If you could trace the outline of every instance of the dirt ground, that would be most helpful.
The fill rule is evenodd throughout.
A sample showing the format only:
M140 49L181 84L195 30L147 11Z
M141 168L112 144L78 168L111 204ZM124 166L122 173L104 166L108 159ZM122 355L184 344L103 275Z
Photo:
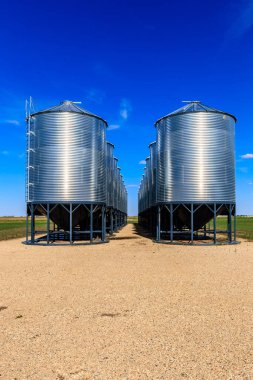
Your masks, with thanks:
M98 379L102 380L165 379L231 379L253 379L253 243L244 242L240 245L213 247L188 247L161 245L137 234L133 225L128 225L108 244L92 246L40 247L23 245L21 239L0 242L0 380L28 379L39 380L71 380Z

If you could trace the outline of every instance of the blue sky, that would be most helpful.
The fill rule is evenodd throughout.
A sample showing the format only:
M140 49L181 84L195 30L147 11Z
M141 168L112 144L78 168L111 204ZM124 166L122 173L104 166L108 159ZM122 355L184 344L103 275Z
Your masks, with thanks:
M141 1L135 0L109 1L47 1L9 1L1 2L0 25L0 47L1 51L0 70L0 126L1 130L0 149L0 215L23 215L25 211L24 195L25 139L24 107L25 99L32 95L36 110L55 105L65 99L81 101L83 107L105 118L110 126L106 138L116 145L115 154L118 158L129 192L129 215L137 214L137 190L143 170L141 162L148 154L148 144L155 139L154 121L183 105L181 101L187 99L200 100L206 104L233 114L238 118L236 129L237 189L238 214L253 214L253 135L252 120L253 106L253 0L221 1Z

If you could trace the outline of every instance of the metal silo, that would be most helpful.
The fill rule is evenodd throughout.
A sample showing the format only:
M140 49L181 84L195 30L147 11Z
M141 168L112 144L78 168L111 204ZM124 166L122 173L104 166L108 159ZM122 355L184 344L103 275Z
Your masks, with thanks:
M199 102L194 101L164 117L158 120L155 125L157 132L157 194L158 214L158 232L157 239L160 240L161 232L160 227L159 214L164 206L169 212L168 223L164 223L163 229L167 230L172 241L174 234L186 228L190 231L190 239L193 243L195 232L206 225L210 220L214 218L214 244L217 240L216 217L221 214L228 215L228 241L232 242L232 228L231 223L232 217L235 213L235 151L234 140L236 119L233 115L206 106Z
M118 179L117 175L118 171L117 169L118 165L118 158L114 157L114 166L113 171L114 175L113 173L114 182L113 180L114 186L114 197L113 195L114 201L114 205L113 205L115 210L119 209L118 208L117 196L118 190L117 183L118 185Z
M151 180L152 182L151 173L151 166L150 157L147 157L146 160L146 170L147 192L147 208L149 209L151 206Z
M122 214L123 212L123 176L121 173L120 178L120 208L119 208Z
M121 168L119 167L117 167L116 174L116 196L117 202L116 200L117 205L117 209L116 224L116 229L117 231L120 227L120 182Z
M156 202L156 160L157 162L156 153L156 142L152 142L149 146L150 150L150 156L151 174L151 203L152 207L155 206Z
M109 142L107 142L106 160L107 180L107 206L109 207L113 207L113 174L114 156L113 158L114 145Z
M174 242L180 240L192 243L196 240L208 240L214 243L225 242L231 243L236 241L235 167L235 128L236 118L232 115L204 105L197 101L192 101L183 107L163 117L155 123L157 135L156 142L150 144L151 187L146 185L148 176L145 169L138 196L139 210L139 221L151 230L156 232L156 241L160 240ZM220 215L227 216L227 230L218 230L216 218ZM211 219L214 226L209 227ZM147 193L149 198L149 203L147 203Z
M144 210L147 210L148 208L148 191L147 174L147 167L144 168L143 183L143 201L144 205L143 203Z
M114 230L113 222L114 216L114 161L114 155L113 157L114 146L111 142L107 142L106 158L107 182L107 208L106 227L107 231L112 235Z
M127 222L127 192L125 184L124 185L124 190L123 201L124 199L123 208L124 220L124 224L128 223Z
M88 233L93 241L93 223L97 231L99 230L103 241L105 237L104 218L106 203L106 174L105 155L106 151L105 136L107 124L103 119L83 109L70 101L63 101L60 105L29 115L27 122L28 145L27 154L27 200L28 212L33 218L35 213L47 215L47 243L61 234L65 234L65 238L72 242L78 234L83 235ZM58 230L50 231L50 219ZM31 242L34 243L34 228L31 232Z
M158 171L157 182L157 201L162 203L167 202L194 202L235 202L235 184L234 143L235 123L236 119L232 115L206 107L200 103L191 103L186 106L164 117L156 122L157 134Z
M148 228L154 233L156 226L156 142L154 142L149 145L150 151L150 157L146 158L146 168L144 178L144 183L145 193L144 198L145 200L143 208L141 217L139 218L144 226Z
M111 211L110 224L110 228L111 234L113 231L117 231L124 225L125 225L127 218L127 212L123 207L123 203L125 202L126 204L126 198L124 201L124 190L123 177L120 172L121 169L118 166L118 159L115 157L113 157L113 207Z
M98 202L105 203L106 199L105 194L106 181L104 159L105 161L105 132L107 124L104 120L82 109L70 101L64 101L60 105L31 115L30 120L30 131L33 137L30 144L28 173L29 177L27 202L45 202L52 201L57 202L72 201L74 202L79 201Z
M151 224L152 224L151 220L153 220L152 216L151 215L155 211L151 208L154 206L152 196L152 184L153 170L151 156L146 158L146 165L144 169L144 172L139 191L138 196L139 223L146 227L150 228L151 229L152 228ZM154 158L152 154L152 159Z

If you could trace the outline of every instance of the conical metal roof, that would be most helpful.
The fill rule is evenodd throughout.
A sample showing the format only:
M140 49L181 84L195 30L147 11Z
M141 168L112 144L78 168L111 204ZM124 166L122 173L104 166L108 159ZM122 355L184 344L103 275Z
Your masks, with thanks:
M204 112L219 113L231 116L236 121L237 121L235 117L233 115L217 109L207 106L203 104L199 101L188 101L186 105L161 118L157 120L156 124L161 120L165 118L171 117L187 113L198 112Z
M31 116L33 116L45 113L50 113L67 112L78 113L88 115L92 117L95 117L105 122L107 126L107 122L105 120L98 116L80 107L72 101L67 100L63 100L65 101L60 102L60 104L38 112L32 114Z
M110 145L114 148L115 148L115 145L112 143L108 141L105 142Z
M148 146L150 147L155 144L156 144L156 141L151 142Z

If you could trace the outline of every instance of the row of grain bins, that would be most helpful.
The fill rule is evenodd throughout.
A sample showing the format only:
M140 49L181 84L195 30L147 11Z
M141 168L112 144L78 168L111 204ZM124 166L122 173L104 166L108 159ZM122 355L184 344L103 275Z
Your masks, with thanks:
M188 102L185 106L161 118L155 123L156 131L156 141L149 145L150 155L147 159L138 194L138 212L139 222L143 227L147 228L155 235L158 242L177 243L195 243L202 244L232 243L236 242L236 209L235 186L235 126L236 118L232 115L204 105L197 101Z
M27 243L46 243L67 241L71 243L82 240L93 243L98 242L105 242L107 233L112 234L126 223L127 213L127 193L122 174L118 164L118 160L114 155L114 145L106 141L106 134L107 122L100 117L90 113L71 101L63 101L57 106L35 113L28 112L27 119L27 160L26 193L27 212ZM46 225L44 229L37 229L35 224L36 216L46 216ZM32 222L28 222L29 216Z

